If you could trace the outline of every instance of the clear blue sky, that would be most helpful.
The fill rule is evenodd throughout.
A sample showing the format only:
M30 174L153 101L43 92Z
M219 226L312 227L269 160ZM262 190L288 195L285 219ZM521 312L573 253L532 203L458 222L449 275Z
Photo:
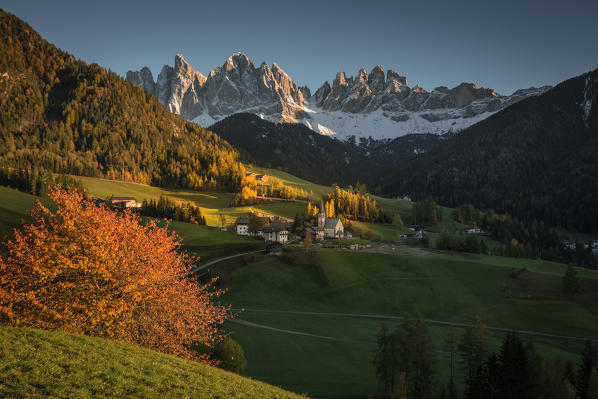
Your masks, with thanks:
M452 87L464 81L496 89L499 93L508 94L519 88L555 83L598 67L598 0L551 1L525 0L462 1L456 0L425 1L336 1L332 0L304 1L159 1L60 1L3 0L0 7L26 21L47 40L87 62L95 62L124 76L127 70L149 66L155 78L164 64L173 65L174 55L180 52L195 69L207 75L214 67L222 65L233 52L242 51L257 65L263 61L276 62L300 85L306 84L314 91L326 80L332 81L338 70L353 76L363 66L369 71L378 64L407 76L411 85L419 84L429 91L440 84Z

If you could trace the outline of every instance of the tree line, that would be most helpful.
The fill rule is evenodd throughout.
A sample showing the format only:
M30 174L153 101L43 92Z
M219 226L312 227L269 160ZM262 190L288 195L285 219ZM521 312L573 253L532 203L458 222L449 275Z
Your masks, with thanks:
M200 207L189 201L182 203L176 201L165 196L161 195L158 201L151 199L150 201L144 200L140 211L140 215L157 218L164 218L172 220L195 224L206 225L206 221L205 216L202 216Z
M36 167L35 166L31 169L23 169L0 168L0 185L9 187L34 195L43 197L47 195L50 187L56 186L67 187L73 187L83 191L81 181L75 178L67 175L58 175Z
M598 348L589 339L585 345L576 371L573 364L560 358L542 358L531 343L524 343L515 332L506 333L497 351L492 350L490 342L490 332L479 319L474 327L466 328L459 339L456 335L454 328L449 326L442 348L433 345L429 329L418 313L415 317L407 317L392 330L384 324L377 333L377 348L374 355L373 364L381 389L375 396L383 398L420 399L434 398L445 399L593 399L598 398ZM450 372L448 382L438 382L438 360L436 355L438 348L448 353L450 360ZM463 391L459 392L455 375L457 366L462 373Z
M332 192L326 196L324 202L326 217L342 217L348 219L384 223L391 223L393 215L383 211L377 205L376 200L367 194L365 185L358 182L356 188L349 186L346 190L334 184Z
M564 263L575 262L579 266L595 268L598 263L590 245L584 245L583 241L577 239L574 251L566 248L557 231L543 222L535 219L531 221L523 221L507 213L499 214L493 211L483 212L469 204L456 207L451 214L452 218L462 223L475 225L488 232L490 236L502 244L493 249L492 254L502 256L529 258L540 258Z

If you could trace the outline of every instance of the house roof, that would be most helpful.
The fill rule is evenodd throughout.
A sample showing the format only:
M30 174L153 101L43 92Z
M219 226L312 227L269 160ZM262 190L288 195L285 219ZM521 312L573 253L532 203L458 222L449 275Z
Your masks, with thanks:
M112 197L112 202L117 201L136 201L136 198L132 197Z
M340 224L340 219L336 218L330 218L325 220L324 228L327 229L331 229L336 227L339 222ZM341 224L342 226L342 223Z
M249 222L249 217L238 217L235 222L235 225L240 224L248 224Z
M265 227L263 228L263 232L267 233L268 232L277 232L288 231L287 227L283 224L279 224L275 223L270 226Z

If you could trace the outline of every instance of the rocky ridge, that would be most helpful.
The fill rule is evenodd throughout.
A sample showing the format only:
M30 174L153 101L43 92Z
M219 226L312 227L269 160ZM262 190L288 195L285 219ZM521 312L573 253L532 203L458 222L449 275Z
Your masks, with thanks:
M127 71L126 79L155 95L166 108L188 120L207 126L232 114L240 112L250 112L275 122L301 122L319 133L344 138L351 136L372 136L376 138L392 138L411 133L433 133L442 134L461 130L522 99L544 93L550 86L519 90L508 96L503 96L488 88L479 88L473 83L462 83L452 89L442 85L429 92L417 85L411 88L406 77L389 68L386 73L380 64L373 68L369 74L362 68L355 77L347 77L344 72L338 72L331 85L327 80L312 96L307 87L300 87L274 62L271 68L265 61L257 68L243 53L233 53L223 65L211 71L207 77L194 70L179 53L175 58L174 67L164 65L155 83L150 70L146 67L137 72Z

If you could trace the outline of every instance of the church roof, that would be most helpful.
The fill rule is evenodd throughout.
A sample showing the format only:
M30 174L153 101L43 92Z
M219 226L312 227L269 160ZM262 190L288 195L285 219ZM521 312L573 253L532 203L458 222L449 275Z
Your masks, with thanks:
M340 221L340 219L336 218L329 218L325 220L325 223L324 228L326 229L330 229L335 228ZM341 224L342 226L342 223Z

